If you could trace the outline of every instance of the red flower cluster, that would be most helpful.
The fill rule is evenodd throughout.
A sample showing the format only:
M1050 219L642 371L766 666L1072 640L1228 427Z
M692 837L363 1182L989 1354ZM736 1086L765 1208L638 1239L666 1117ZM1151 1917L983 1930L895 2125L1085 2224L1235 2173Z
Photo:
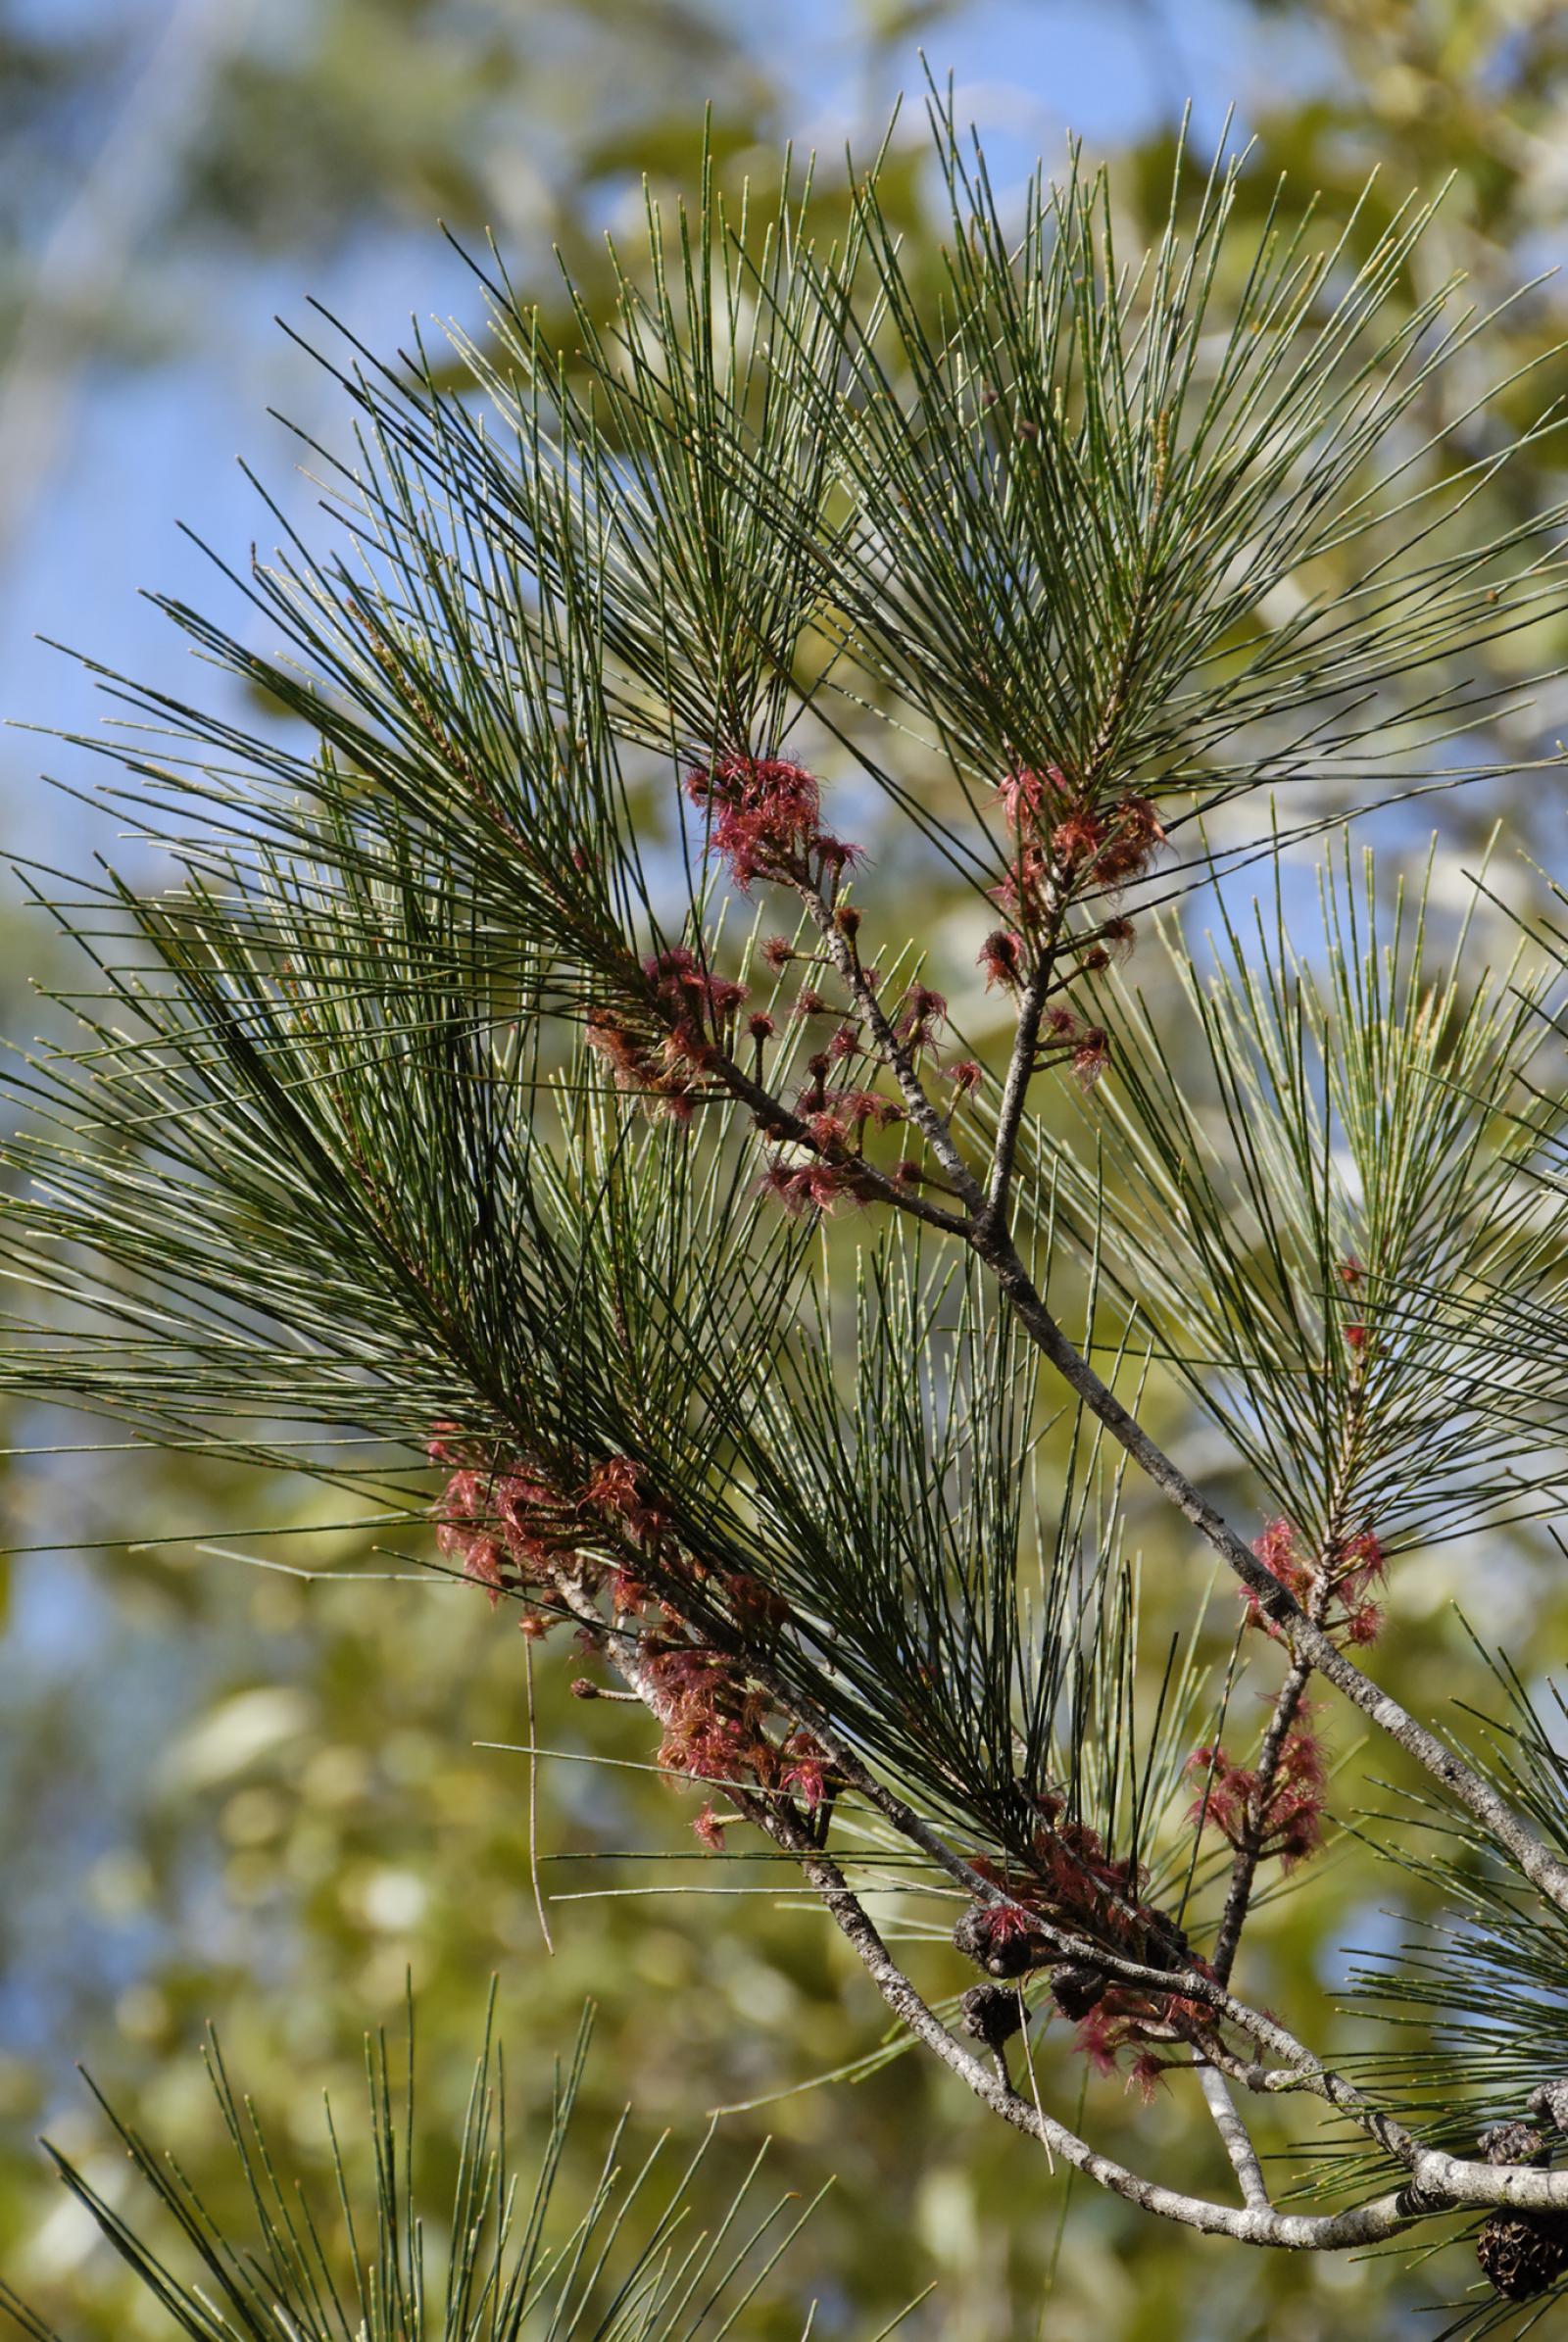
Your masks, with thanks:
M585 1032L586 1045L607 1060L618 1088L644 1095L681 1122L690 1119L699 1078L711 1069L719 1047L729 1043L737 1012L748 997L745 986L705 970L689 947L675 946L642 964L650 995L646 1011L630 1012L600 1006L590 1011Z
M825 1146L858 1136L868 1123L882 1130L905 1119L905 1109L897 1100L865 1088L830 1089L817 1081L802 1090L798 1103L818 1145Z
M436 1506L437 1545L444 1555L462 1560L465 1575L488 1587L493 1607L502 1594L555 1598L554 1570L568 1559L596 1589L604 1574L599 1564L586 1561L579 1549L599 1528L649 1550L655 1547L667 1528L666 1517L647 1492L643 1470L627 1457L611 1458L595 1467L586 1484L573 1494L564 1490L539 1471L516 1463L483 1462L478 1443L464 1439L452 1426L442 1426L428 1447L432 1461L456 1466Z
M1053 810L1058 809L1068 801L1070 786L1059 766L1052 764L1041 770L1028 767L1016 767L1008 771L996 786L1008 825L1018 832L1041 827Z
M814 1208L830 1213L840 1202L865 1203L871 1195L861 1167L853 1161L840 1163L814 1158L792 1161L776 1154L769 1157L760 1182L761 1193L771 1196L793 1217Z
M1299 1603L1303 1603L1313 1581L1312 1565L1299 1554L1297 1530L1285 1518L1278 1518L1268 1524L1253 1543L1252 1552L1270 1575ZM1256 1597L1248 1589L1243 1590L1254 1623L1262 1619Z
M735 1012L748 997L744 984L713 975L703 967L689 948L677 945L643 962L643 971L660 1005L668 1013L674 1027L685 1025L700 1033L706 1024L717 1035L732 1022Z
M648 1492L644 1471L631 1459L622 1456L609 1459L594 1468L582 1492L582 1504L609 1516L633 1543L652 1549L667 1528L667 1518Z
M1012 859L994 897L1026 933L1049 904L1058 913L1073 897L1092 887L1113 895L1147 869L1165 834L1152 801L1130 792L1102 805L1069 781L1059 766L1012 768L997 787L1015 843ZM1067 1057L1077 1078L1087 1087L1097 1081L1109 1060L1108 1036L1065 1006L1056 1006L1045 1017L1043 1050ZM1015 992L1021 990L1029 962L1025 937L1010 925L989 933L977 956L989 989L999 984ZM1132 920L1119 915L1104 920L1098 930L1071 942L1080 974L1096 974L1131 950L1135 938Z
M1345 1287L1348 1299L1354 1296L1364 1282L1364 1272L1361 1262L1351 1253L1339 1266L1337 1273L1340 1282ZM1358 1320L1348 1320L1342 1324L1343 1340L1354 1358L1359 1359L1366 1349L1368 1335L1367 1324Z
M1128 2068L1127 2080L1149 2102L1170 2063L1151 2044L1157 2042L1200 2046L1214 2032L1215 2013L1206 2003L1178 1994L1158 1995L1133 1987L1109 1984L1076 2027L1075 2044L1099 2073L1107 2075L1116 2070L1120 2055L1129 2048L1136 2050Z
M1059 767L1049 766L1042 772L1027 768L1010 771L998 786L1006 819L1018 840L1013 858L995 896L1004 908L1028 921L1049 890L1073 890L1087 883L1114 893L1144 873L1165 835L1152 801L1129 792L1103 805L1096 805L1088 796L1075 797Z
M1322 1747L1309 1724L1304 1703L1285 1737L1266 1798L1259 1812L1260 1783L1256 1770L1232 1763L1222 1745L1198 1747L1188 1761L1188 1771L1204 1782L1188 1818L1196 1824L1216 1829L1234 1848L1254 1840L1261 1857L1278 1857L1286 1871L1315 1851L1321 1842L1326 1776Z
M1042 1049L1054 1057L1065 1059L1073 1072L1085 1088L1092 1088L1109 1061L1109 1037L1103 1028L1087 1024L1071 1008L1058 1004L1046 1010L1043 1021Z
M1023 949L1021 939L1009 929L1000 928L988 935L977 956L977 964L985 971L988 991L999 983L1016 991L1023 982Z
M830 1088L826 1080L837 1053L832 1047L807 1060L810 1078L801 1089L796 1103L812 1145L823 1151L820 1157L795 1160L781 1155L769 1157L760 1186L793 1215L812 1208L830 1210L841 1201L864 1203L872 1196L860 1151L866 1127L884 1129L905 1119L905 1108L896 1100L864 1087Z
M1320 1564L1302 1554L1297 1529L1282 1517L1269 1524L1253 1544L1253 1553L1272 1577L1303 1607L1322 1582L1326 1594L1323 1622L1326 1631L1360 1645L1374 1640L1382 1624L1382 1608L1368 1596L1371 1586L1386 1578L1387 1561L1379 1538L1370 1528L1341 1540ZM1277 1641L1281 1630L1266 1617L1251 1588L1240 1589L1251 1624L1260 1626Z
M1055 1960L1041 1924L1069 1932L1145 1966L1162 1968L1181 1964L1207 1973L1167 1916L1144 1902L1147 1877L1130 1859L1108 1857L1098 1832L1083 1822L1067 1819L1062 1798L1053 1795L1034 1799L1042 1818L1031 1842L1029 1874L1021 1881L982 1857L972 1858L972 1868L1008 1893L1010 1903L975 1911L964 1929L964 1949L995 1974L1017 1975ZM1139 2049L1130 2077L1148 2090L1158 2075L1159 2062L1147 2047L1152 2041L1196 2042L1212 2033L1215 2018L1208 2004L1151 1987L1122 1985L1091 1976L1072 2000L1064 1992L1062 2004L1078 2022L1076 2044L1101 2071L1110 2072L1124 2048Z
M662 1733L656 1761L668 1772L719 1783L750 1780L771 1704L767 1694L745 1680L733 1661L711 1648L689 1641L669 1642L657 1633L643 1636L642 1655Z
M564 1493L534 1467L482 1462L480 1444L444 1424L429 1444L431 1460L454 1468L436 1509L438 1543L498 1600L502 1592L561 1602L556 1573L568 1566L576 1586L603 1604L604 1626L582 1623L578 1636L588 1649L602 1649L608 1625L635 1635L643 1683L662 1732L657 1761L668 1772L698 1781L739 1782L794 1799L809 1815L841 1786L825 1752L810 1734L784 1722L768 1693L750 1680L744 1661L718 1650L685 1614L680 1589L720 1588L735 1628L753 1649L775 1641L792 1617L785 1598L749 1572L733 1571L716 1581L700 1561L680 1550L645 1468L626 1455L603 1459L574 1493ZM709 1804L694 1825L705 1845L722 1845L722 1825ZM543 1635L554 1622L530 1606L523 1618L524 1631ZM595 1684L585 1677L571 1685L578 1697L595 1697ZM657 1571L638 1563L638 1552L657 1560ZM603 1559L607 1544L621 1560Z
M438 1548L446 1558L461 1560L465 1576L487 1587L493 1608L504 1593L527 1601L521 1623L524 1632L537 1636L547 1632L550 1624L533 1604L553 1592L550 1576L551 1560L572 1543L571 1510L545 1480L519 1468L499 1469L468 1460L449 1435L453 1427L443 1427L428 1447L432 1461L457 1464L436 1508Z
M759 1788L789 1797L813 1814L840 1784L826 1755L812 1735L798 1727L772 1738L766 1727L777 1718L770 1695L748 1680L742 1664L695 1639L679 1638L662 1631L645 1635L642 1646L652 1704L662 1728L657 1762L669 1773L713 1783ZM710 1802L693 1823L698 1839L714 1851L723 1845L723 1827ZM764 1603L775 1625L789 1615L779 1596L751 1581L755 1592L746 1601Z
M1361 1645L1373 1641L1384 1620L1381 1606L1367 1597L1370 1586L1383 1582L1387 1574L1387 1561L1380 1540L1370 1529L1341 1542L1332 1561L1335 1596L1343 1614L1348 1640Z
M685 778L688 796L710 816L710 849L726 862L735 883L747 893L758 879L832 892L846 867L858 856L859 850L830 835L821 827L819 783L807 769L787 759L727 753L716 757L709 767L692 769Z

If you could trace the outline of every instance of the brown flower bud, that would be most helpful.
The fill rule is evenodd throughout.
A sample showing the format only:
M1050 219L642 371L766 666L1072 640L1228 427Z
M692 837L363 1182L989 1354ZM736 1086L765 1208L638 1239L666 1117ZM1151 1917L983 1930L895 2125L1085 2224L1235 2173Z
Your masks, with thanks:
M1051 1991L1057 2007L1070 2021L1080 2022L1102 1999L1106 1988L1106 1977L1089 1964L1070 1963L1054 1969L1051 1975Z
M1546 2142L1542 2133L1522 2119L1495 2122L1484 2128L1478 2136L1478 2146L1486 2161L1494 2165L1526 2165L1545 2161Z
M1552 2285L1568 2266L1568 2222L1558 2216L1498 2211L1490 2216L1480 2232L1476 2248L1478 2262L1497 2293L1514 2302L1532 2299Z
M1022 2027L1022 2012L1018 1992L1002 1984L991 1983L972 1986L962 1994L960 2023L963 2033L998 2051Z
M1568 2076L1538 2085L1530 2094L1527 2103L1527 2112L1549 2128L1568 2133Z

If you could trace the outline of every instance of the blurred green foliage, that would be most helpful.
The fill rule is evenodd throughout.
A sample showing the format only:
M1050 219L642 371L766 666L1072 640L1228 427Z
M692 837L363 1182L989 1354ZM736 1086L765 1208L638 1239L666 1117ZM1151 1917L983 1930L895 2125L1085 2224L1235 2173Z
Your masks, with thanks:
M397 2023L407 1970L419 1992L432 2135L455 2107L491 1973L514 2060L543 2067L569 2039L585 1995L602 2011L575 2155L592 2162L622 2100L695 2141L707 2110L796 2087L875 2046L879 2012L828 1927L758 1860L700 1857L681 1793L647 1771L648 1732L635 1716L575 1707L555 1653L538 1667L536 1742L569 1754L539 1765L535 1864L528 1758L482 1746L529 1739L522 1642L467 1589L304 1581L286 1567L395 1568L310 1494L243 1487L193 1460L58 1454L8 1467L14 1559L0 1671L0 2266L73 2331L116 2337L163 2330L34 2154L42 2125L110 2192L124 2178L68 2068L79 2054L146 2128L224 2186L195 2044L208 2018L269 2114L308 2155L318 2140L320 2089L352 2097L366 2025ZM557 241L579 280L604 286L601 228L640 173L689 186L710 98L719 170L733 179L791 129L784 90L734 6L675 0L295 0L216 53L155 242L67 319L57 365L167 352L203 321L169 299L163 276L202 249L232 272L283 261L300 291L320 260L379 235L493 227L547 292ZM798 2331L804 2298L819 2295L817 2333L869 2333L932 2278L940 2289L907 2330L956 2342L1240 2342L1430 2330L1429 2306L1458 2294L1474 2272L1458 2249L1407 2276L1398 2258L1303 2264L1200 2243L1064 2180L909 2056L859 2083L829 2083L724 2120L722 2162L737 2163L771 2131L775 2174L807 2193L838 2174L758 2333ZM1491 303L1557 258L1568 222L1568 26L1545 0L1255 0L1259 38L1288 23L1318 64L1305 88L1250 89L1257 204L1283 169L1340 218L1375 163L1389 204L1454 172L1438 246ZM57 31L41 9L0 15L0 214L12 254L0 295L15 321L51 293L25 264L83 182L124 89L137 21L92 11ZM1516 1540L1443 1550L1407 1565L1393 1592L1390 1643L1415 1708L1481 1694L1454 1599L1529 1663L1562 1648L1568 1599L1542 1548ZM1348 1836L1260 1917L1248 1980L1257 2002L1288 1977L1303 2031L1329 2024L1344 1947L1388 1944L1401 1882ZM912 43L962 29L964 7L869 5L850 28L869 86L916 76ZM1092 2083L1092 2134L1156 2171L1187 2130L1173 2109L1126 2107L1115 2083ZM1478 375L1538 360L1564 330L1563 295L1550 283L1522 297L1491 331ZM1196 1556L1145 1504L1152 1649L1187 1611ZM1147 225L1168 184L1172 124L1122 163L1120 200ZM1246 1518L1255 1499L1165 1396L1165 1429ZM1511 805L1561 872L1561 816L1525 776ZM1522 758L1562 717L1551 702L1506 733ZM1081 2075L1050 2038L1042 2076L1072 2105ZM938 1945L911 1955L936 1990L968 1980ZM1355 1804L1360 1756L1338 1717L1342 1811ZM13 1444L90 1438L78 1425L14 1423ZM160 1536L236 1546L284 1568L250 1569ZM939 940L954 909L928 872L924 928ZM46 950L41 926L6 946L11 973ZM1035 71L1044 78L1059 10L1041 8ZM1552 358L1519 413L1568 383ZM899 199L917 225L923 182L911 162ZM1484 828L1502 799L1467 810Z

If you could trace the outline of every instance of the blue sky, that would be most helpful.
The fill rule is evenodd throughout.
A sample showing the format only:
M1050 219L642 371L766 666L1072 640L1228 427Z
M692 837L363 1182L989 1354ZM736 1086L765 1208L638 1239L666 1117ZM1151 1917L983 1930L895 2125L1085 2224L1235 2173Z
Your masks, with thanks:
M105 711L87 677L34 638L56 637L155 684L190 695L196 682L185 646L137 591L151 587L226 610L225 591L175 524L182 519L226 556L243 561L252 538L273 533L233 461L242 454L306 527L315 491L298 473L298 447L265 413L272 406L330 441L343 416L329 384L272 324L274 311L302 323L309 294L320 297L374 348L397 344L411 315L441 317L465 303L465 277L432 224L430 233L363 239L334 267L183 262L173 287L200 325L183 348L152 366L89 366L66 391L50 462L26 487L29 513L0 572L0 709L14 723L95 730ZM1312 71L1308 49L1280 35L1260 49L1254 19L1234 0L994 1L970 7L931 34L933 64L956 73L961 111L981 126L1000 185L1022 177L1036 154L1058 152L1070 126L1100 147L1146 129L1194 96L1199 134L1214 136L1230 102L1245 110L1258 83ZM833 148L881 120L901 83L917 110L921 82L916 44L870 88L835 0L747 9L748 23L795 87L801 143ZM89 816L38 787L38 768L87 783L97 761L57 744L11 736L0 763L9 801L9 843L24 852L73 854L89 833ZM27 0L50 20L130 22L151 58L172 13L168 0Z

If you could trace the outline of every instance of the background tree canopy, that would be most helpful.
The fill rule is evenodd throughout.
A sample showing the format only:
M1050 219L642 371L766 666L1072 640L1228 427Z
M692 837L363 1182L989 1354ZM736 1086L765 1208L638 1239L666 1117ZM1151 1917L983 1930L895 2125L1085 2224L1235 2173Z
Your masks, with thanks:
M727 2117L722 2136L740 2162L768 2132L775 2175L807 2193L839 2174L783 2277L775 2315L781 2334L820 2296L817 2332L870 2334L930 2278L941 2289L907 2329L971 2341L1427 2331L1430 2306L1456 2290L1451 2269L1403 2271L1398 2257L1303 2265L1232 2255L1210 2264L1102 2196L1074 2203L1070 2247L1058 2252L1067 2189L910 2058L850 2082L808 2082L875 2049L879 2022L815 1915L770 1892L763 1865L727 1865L721 1877L692 1854L688 1807L648 1770L634 1717L587 1738L565 1695L565 1669L540 1670L531 1737L564 1754L539 1768L493 1745L530 1738L518 1641L461 1590L416 1582L306 1484L286 1493L193 1454L82 1453L78 1421L28 1416L10 1440L6 1629L0 1645L0 2268L86 2334L148 2330L150 2314L41 2164L31 2136L41 2126L112 2199L126 2182L112 2142L70 2072L81 2056L143 2127L195 2165L216 2127L194 2054L202 2023L217 2020L236 2073L306 2158L318 2151L318 2090L350 2097L367 2024L396 2023L411 1970L420 1998L428 2112L448 2088L459 2106L492 1972L514 2062L570 2042L585 1995L601 2008L573 2155L597 2161L605 2117L634 2100L643 2125L695 2133L708 2108L798 2093ZM1410 188L1453 181L1406 294L1412 307L1462 268L1482 307L1517 294L1494 329L1471 388L1549 350L1564 330L1561 11L1549 6L1198 4L794 8L772 24L723 0L15 0L0 19L0 558L6 711L19 719L85 729L98 720L83 677L23 638L37 626L137 673L183 680L185 651L129 589L210 591L200 555L166 527L178 510L221 554L237 555L262 524L245 485L219 470L237 440L302 512L317 492L262 419L269 403L329 441L345 418L269 320L317 293L379 348L404 334L404 312L450 310L474 322L472 287L439 241L438 215L469 241L493 227L517 280L550 302L558 243L591 303L609 299L602 231L636 214L646 171L658 187L692 185L710 106L712 149L727 185L779 142L819 149L829 204L844 138L874 136L900 87L918 86L917 43L953 69L994 156L1022 165L1070 123L1117 161L1116 199L1149 227L1164 202L1180 110L1191 99L1204 139L1233 101L1254 141L1243 198L1262 210L1280 171L1346 215L1374 165L1373 239ZM1454 1606L1476 1601L1527 1673L1568 1631L1560 1554L1531 1532L1437 1546L1404 1566L1393 1599L1416 1703L1485 1697L1484 1677ZM1280 1895L1259 1918L1259 1939L1282 1974L1316 1977L1327 2014L1354 1953L1395 1941L1426 1890L1393 1913L1389 1874L1349 1838L1336 1846L1310 1899ZM86 818L36 790L37 744L11 737L8 824L26 852L71 863ZM1550 436L1510 468L1477 533L1560 498L1561 452ZM911 118L882 191L896 222L916 238L934 213L920 124ZM1504 792L1456 798L1436 897L1451 903ZM45 965L44 923L20 911L8 927L9 1031L26 1029L19 978ZM1563 721L1549 696L1526 713L1498 712L1496 752L1525 765ZM1509 782L1506 803L1560 869L1561 792ZM1170 1527L1134 1495L1156 1610ZM931 869L913 927L935 934L962 915ZM1202 1456L1173 1384L1156 1394L1155 1419ZM1396 854L1425 854L1418 808L1377 834ZM50 743L42 761L78 782L84 759ZM551 1955L542 1941L530 1849L550 1902ZM1444 421L1463 408L1463 366L1448 369ZM714 1884L753 1888L742 1927ZM386 1582L336 1585L299 1572L388 1573ZM1515 423L1568 381L1521 393Z

